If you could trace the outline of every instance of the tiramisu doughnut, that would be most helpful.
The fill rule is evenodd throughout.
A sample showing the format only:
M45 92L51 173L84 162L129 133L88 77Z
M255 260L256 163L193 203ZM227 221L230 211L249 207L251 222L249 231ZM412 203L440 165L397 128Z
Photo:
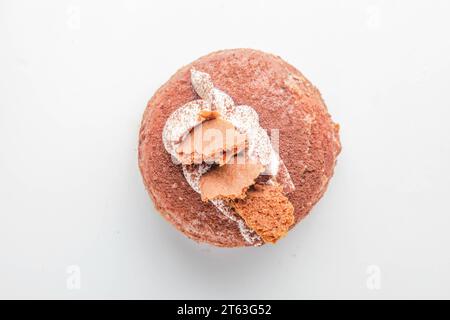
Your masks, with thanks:
M254 246L276 242L307 214L325 192L341 148L338 134L339 126L332 121L319 92L300 72L277 56L250 49L233 49L211 53L178 70L154 95L148 103L143 118L139 138L139 165L146 188L158 211L178 229L192 239L224 247Z

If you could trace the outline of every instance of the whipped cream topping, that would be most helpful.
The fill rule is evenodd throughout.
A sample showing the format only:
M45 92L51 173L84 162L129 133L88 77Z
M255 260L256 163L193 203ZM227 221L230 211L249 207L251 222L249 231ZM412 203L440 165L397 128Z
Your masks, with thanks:
M162 137L165 148L174 159L179 161L179 155L176 151L179 145L192 129L204 120L199 115L201 111L218 111L222 118L232 123L239 132L247 135L248 145L247 156L251 159L257 161L263 165L265 170L263 174L272 176L266 183L277 183L290 186L286 190L292 191L293 183L286 168L272 145L266 130L260 126L258 113L251 107L244 105L236 106L232 98L224 92L214 87L210 75L192 68L191 73L191 82L194 89L201 99L195 100L187 103L171 114L167 120L163 130ZM245 241L253 245L259 245L263 243L262 239L252 230L248 228L243 219L230 207L222 200L212 200L211 203L223 214L231 220L236 222ZM210 164L203 163L194 165L182 165L184 176L193 190L200 194L199 180L201 176L211 168ZM282 173L281 180L277 178L278 172Z
M198 116L201 111L206 110L210 110L211 105L208 101L199 99L189 102L180 108L174 111L167 120L163 130L162 136L164 145L167 152L171 154L177 160L177 154L176 150L184 138L189 132L194 127L202 122L202 119Z

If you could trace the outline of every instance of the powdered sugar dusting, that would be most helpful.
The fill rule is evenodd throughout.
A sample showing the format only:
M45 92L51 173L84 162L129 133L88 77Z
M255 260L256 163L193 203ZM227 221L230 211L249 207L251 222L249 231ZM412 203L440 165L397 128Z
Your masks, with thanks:
M199 99L190 102L179 108L171 114L167 120L163 129L162 138L166 151L176 158L177 158L176 148L190 130L197 125L201 123L201 120L198 115L201 110L211 110L211 106L208 101Z
M280 158L277 152L271 152L270 155L270 160L268 165L266 168L266 173L269 175L275 176L279 173L281 165L282 166L284 166L284 164Z
M250 131L254 128L259 126L259 117L256 111L252 107L244 105L240 105L233 108L232 112L228 112L226 116L229 122L230 121L241 133Z
M234 107L235 105L233 99L228 95L222 91L216 88L212 88L214 89L211 92L210 101L212 105L214 110L220 112L223 117L227 118L227 114L230 113L234 112Z
M201 176L205 173L210 169L212 165L210 164L204 163L200 163L202 164L192 165L182 165L183 174L184 174L186 180L193 190L197 192L198 193L200 193L200 188L199 184Z
M196 70L196 69L192 68L191 71L191 82L193 87L196 92L202 99L206 100L210 100L211 96L211 91L212 91L214 87L213 83L209 74L202 72Z
M259 117L255 110L251 107L243 105L237 106L230 112L226 116L228 121L230 121L237 129L239 131L246 134L248 138L248 156L252 159L258 160L262 164L267 167L271 161L277 161L276 153L273 149L267 132L259 125Z
M295 186L290 176L289 172L287 168L282 160L279 160L279 166L278 166L276 175L273 175L268 181L269 184L273 184L277 183L283 187L283 191L285 194L289 194L295 190Z

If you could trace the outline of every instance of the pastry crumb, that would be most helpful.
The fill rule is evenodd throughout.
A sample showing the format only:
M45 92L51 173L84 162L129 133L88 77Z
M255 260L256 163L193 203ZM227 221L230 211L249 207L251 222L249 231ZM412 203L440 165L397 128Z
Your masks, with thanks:
M236 199L229 201L230 206L234 208L237 213L243 218L248 226L253 230L267 243L274 243L286 234L291 226L294 222L294 207L283 193L283 188L279 185L254 184L254 187L248 190L245 198L241 199Z

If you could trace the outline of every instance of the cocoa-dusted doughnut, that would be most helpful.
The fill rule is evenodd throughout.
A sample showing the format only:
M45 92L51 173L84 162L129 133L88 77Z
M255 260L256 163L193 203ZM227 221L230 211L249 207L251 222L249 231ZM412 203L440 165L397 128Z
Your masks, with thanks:
M234 49L215 52L203 57L180 69L157 91L148 103L143 117L139 138L139 165L145 185L158 211L177 228L192 239L224 247L255 246L270 242L275 242L304 217L325 192L341 148L337 124L333 123L319 92L300 72L277 56L250 49ZM202 146L207 146L208 154L192 142L194 136L204 140L204 134L195 134L203 125L205 129L216 126L218 134L226 128L240 141L234 145L232 139L218 140L210 137ZM231 193L225 190L228 184L233 186ZM240 164L240 159L247 162ZM213 190L214 186L221 189Z

